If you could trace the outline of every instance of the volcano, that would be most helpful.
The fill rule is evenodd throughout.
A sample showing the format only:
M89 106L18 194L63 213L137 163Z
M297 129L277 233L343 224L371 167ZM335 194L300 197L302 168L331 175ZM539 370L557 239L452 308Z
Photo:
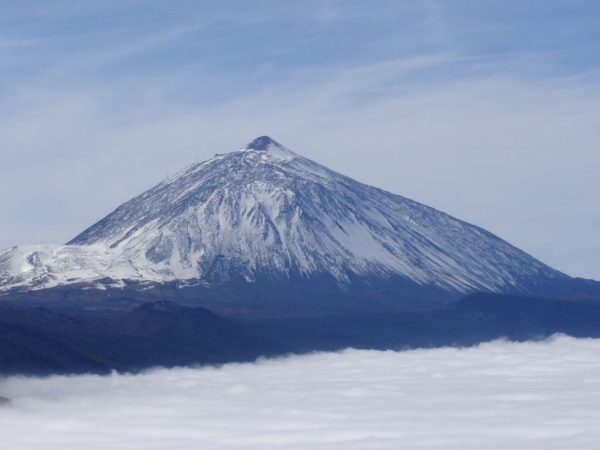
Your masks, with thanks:
M261 136L238 151L218 155L207 161L192 165L124 204L66 244L13 247L0 253L0 291L21 292L69 287L97 291L123 289L140 291L165 286L175 290L213 293L226 289L228 298L241 297L259 286L262 300L285 305L287 291L314 297L315 292L326 293L325 297L349 295L354 303L367 302L374 298L392 304L452 298L478 292L533 295L572 290L581 282L548 266L489 232L410 199L358 182L299 155L267 136Z

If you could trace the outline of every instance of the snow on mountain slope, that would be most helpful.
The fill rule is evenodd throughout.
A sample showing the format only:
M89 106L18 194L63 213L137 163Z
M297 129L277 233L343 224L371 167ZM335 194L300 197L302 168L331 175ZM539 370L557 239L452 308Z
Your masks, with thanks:
M384 277L400 276L416 282L458 292L516 290L530 279L568 278L486 231L419 203L355 181L296 154L264 135L239 151L216 156L208 161L191 166L123 205L64 246L15 247L0 253L0 289L19 287L40 288L79 282L96 282L102 279L164 282L182 280L210 283L224 283L233 276L241 276L251 282L263 276L332 276L342 285L355 276Z

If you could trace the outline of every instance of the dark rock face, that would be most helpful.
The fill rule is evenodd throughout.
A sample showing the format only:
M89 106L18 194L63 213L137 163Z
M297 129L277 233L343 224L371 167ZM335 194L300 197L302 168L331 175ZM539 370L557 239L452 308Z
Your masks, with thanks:
M9 399L5 397L0 396L0 407L3 406L10 404L10 399Z

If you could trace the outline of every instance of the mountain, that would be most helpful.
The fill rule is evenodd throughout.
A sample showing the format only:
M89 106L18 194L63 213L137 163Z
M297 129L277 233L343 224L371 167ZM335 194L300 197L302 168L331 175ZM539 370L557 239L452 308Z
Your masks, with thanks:
M251 360L259 356L356 347L380 349L474 344L501 337L522 340L543 337L559 331L581 337L600 337L600 282L573 278L553 269L492 234L420 203L358 182L302 157L268 137L260 137L241 149L189 167L120 207L65 245L16 246L0 253L0 373L105 372L109 370L137 370L157 365L167 366Z
M43 289L58 286L86 284L88 288L109 289L137 283L142 286L170 283L180 288L192 286L211 288L239 282L249 284L270 282L312 285L325 283L349 290L355 285L402 285L405 289L463 294L481 291L491 292L534 293L538 287L567 282L570 278L544 264L487 231L412 200L358 182L297 154L264 135L238 151L217 155L208 161L193 165L123 205L65 245L57 246L47 245L14 247L0 253L0 289L5 291Z

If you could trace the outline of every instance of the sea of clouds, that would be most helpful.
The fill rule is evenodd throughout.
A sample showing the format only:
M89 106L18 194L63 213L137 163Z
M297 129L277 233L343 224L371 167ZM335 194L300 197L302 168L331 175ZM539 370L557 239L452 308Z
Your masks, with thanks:
M467 349L448 348L397 352L352 350L206 368L155 369L138 375L84 376L39 378L12 378L0 380L0 395L12 398L10 405L0 406L0 448L7 449L303 449L545 449L597 449L600 444L600 341L556 336L544 342L514 343L498 341Z

